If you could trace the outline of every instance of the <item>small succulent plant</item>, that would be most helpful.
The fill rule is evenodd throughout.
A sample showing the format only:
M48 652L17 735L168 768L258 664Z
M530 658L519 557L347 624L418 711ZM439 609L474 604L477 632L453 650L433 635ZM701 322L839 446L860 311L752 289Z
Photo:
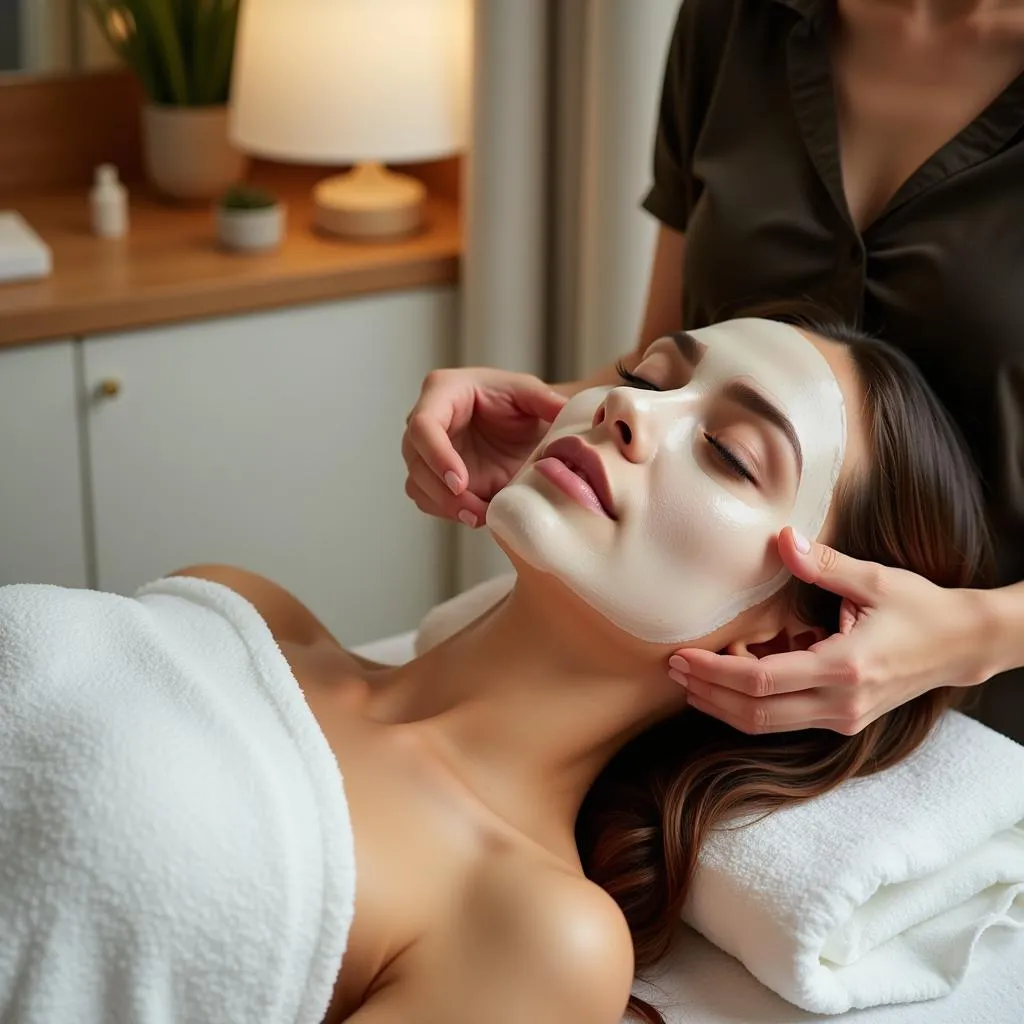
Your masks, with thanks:
M273 194L264 188L246 185L236 185L227 190L221 200L220 206L227 210L250 210L265 209L276 205L277 200Z

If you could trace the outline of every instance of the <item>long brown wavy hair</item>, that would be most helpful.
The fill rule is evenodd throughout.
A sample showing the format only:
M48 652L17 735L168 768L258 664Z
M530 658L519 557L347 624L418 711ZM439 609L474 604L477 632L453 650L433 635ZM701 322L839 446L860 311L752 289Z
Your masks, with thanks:
M940 687L886 713L853 736L822 729L750 736L691 708L634 738L611 760L589 791L577 820L576 837L586 874L615 899L628 921L639 975L668 952L705 837L737 815L771 810L822 795L846 780L883 770L912 753L946 709L963 704L964 688ZM804 328L847 347L863 387L871 466L859 479L846 481L834 494L835 522L832 546L850 556L912 571L944 587L981 586L990 582L992 554L979 479L961 435L914 365L890 346L812 312L793 312L791 308L749 310L742 315L769 316ZM804 622L835 631L841 598L794 579L784 595ZM665 1024L661 1013L649 1003L633 995L628 1010L646 1024Z

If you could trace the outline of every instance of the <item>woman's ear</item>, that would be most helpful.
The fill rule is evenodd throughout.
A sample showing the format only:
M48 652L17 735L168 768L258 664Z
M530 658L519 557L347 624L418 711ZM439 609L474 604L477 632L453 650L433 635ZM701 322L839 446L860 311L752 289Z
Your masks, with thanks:
M827 634L823 628L807 625L794 616L790 616L780 629L755 633L730 644L721 652L736 656L758 659L769 655L807 649L825 638Z

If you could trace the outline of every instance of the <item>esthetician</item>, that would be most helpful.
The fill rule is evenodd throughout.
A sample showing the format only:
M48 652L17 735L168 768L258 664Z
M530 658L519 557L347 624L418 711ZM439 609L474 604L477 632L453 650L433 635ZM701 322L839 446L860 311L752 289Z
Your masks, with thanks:
M982 473L997 545L999 590L942 589L913 574L851 558L784 533L778 538L781 558L794 575L842 596L850 613L845 630L803 651L743 658L681 648L665 666L697 707L749 734L821 727L852 735L892 708L945 683L977 687L973 715L1006 735L1024 740L1024 439L1024 5L1020 0L684 0L666 66L654 155L654 182L642 205L661 222L639 342L621 361L631 371L652 342L680 327L693 331L753 303L799 294L901 348L914 360L962 429ZM484 368L447 369L428 376L403 438L408 494L422 510L479 527L491 497L510 479L568 397L587 387L616 381L611 366L582 381L552 387L531 376Z
M750 302L801 294L898 346L915 361L964 432L985 480L1002 588L989 593L938 589L908 574L849 559L825 547L780 540L781 557L796 575L846 597L857 616L847 635L829 638L809 652L743 660L682 649L666 669L688 688L693 705L747 732L801 729L819 722L851 733L912 696L943 683L979 684L974 715L1000 731L1024 741L1024 474L1024 229L1024 3L1011 0L688 0L682 5L668 59L654 151L654 180L643 206L661 222L639 342L622 360L633 368L651 341L680 327L698 329ZM429 375L401 445L409 470L407 493L422 510L479 526L489 500L513 473L568 394L613 379L613 368L554 389L530 376L469 367Z

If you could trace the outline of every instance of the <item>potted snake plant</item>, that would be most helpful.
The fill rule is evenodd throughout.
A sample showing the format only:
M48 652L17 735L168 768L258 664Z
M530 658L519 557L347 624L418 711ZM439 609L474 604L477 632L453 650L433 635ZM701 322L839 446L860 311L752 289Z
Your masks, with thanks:
M178 200L209 200L221 194L226 187L244 177L246 158L228 142L228 101L240 0L87 0L103 35L140 82L147 101L142 112L144 161L148 177L163 195Z

